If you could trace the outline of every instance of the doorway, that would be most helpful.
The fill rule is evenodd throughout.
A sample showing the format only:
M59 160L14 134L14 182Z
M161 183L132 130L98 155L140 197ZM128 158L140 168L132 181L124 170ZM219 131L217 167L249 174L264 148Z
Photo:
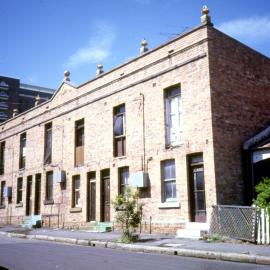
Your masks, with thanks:
M101 171L101 222L109 222L110 220L110 170L108 169L106 169Z
M205 190L204 170L203 163L203 155L201 154L195 154L197 155L192 155L188 157L189 177L189 194L190 216L190 220L193 222L206 222L206 213Z
M96 219L96 172L90 172L88 173L87 192L87 220L88 222L97 220Z
M36 215L40 215L40 211L41 197L41 174L36 174L35 179L35 207L34 214Z
M26 197L26 216L28 216L32 215L32 176L27 176L27 180Z

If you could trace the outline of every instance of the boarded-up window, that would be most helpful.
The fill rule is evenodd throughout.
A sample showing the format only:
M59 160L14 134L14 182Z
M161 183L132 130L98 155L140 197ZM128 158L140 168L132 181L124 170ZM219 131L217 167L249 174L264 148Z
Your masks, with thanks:
M84 164L84 119L82 119L75 122L75 166L80 166Z
M72 195L72 207L81 207L80 198L80 176L78 175L74 176L73 177L73 183L72 188L73 186Z
M20 135L20 148L19 165L19 169L25 168L26 156L26 133L24 133Z
M165 97L166 119L166 145L171 146L177 145L179 144L181 140L182 130L182 121L181 117L182 113L182 110L181 105L182 107L180 91L180 86L176 86L168 89L165 92Z
M0 175L4 174L5 157L5 141L4 141L0 143Z
M1 183L1 189L0 193L1 191L0 196L0 206L4 206L5 204L5 198L4 194L6 183L7 182L3 181Z
M166 202L176 201L176 181L175 164L175 160L171 159L172 160L168 160L162 161L161 165L162 183L163 197L163 201Z
M52 160L52 123L48 123L45 125L44 136L44 164L50 164Z
M126 143L125 124L125 105L123 104L114 108L114 123L113 127L114 139L114 156L116 157L121 156L125 156L126 154Z
M120 194L124 194L125 192L125 190L128 184L129 176L129 168L127 167L121 167L123 168L119 168L119 192Z
M17 179L17 197L16 202L17 204L21 204L23 201L23 178L21 177Z
M49 172L47 172L46 177L46 193L45 197L46 201L53 201L53 172L51 171Z

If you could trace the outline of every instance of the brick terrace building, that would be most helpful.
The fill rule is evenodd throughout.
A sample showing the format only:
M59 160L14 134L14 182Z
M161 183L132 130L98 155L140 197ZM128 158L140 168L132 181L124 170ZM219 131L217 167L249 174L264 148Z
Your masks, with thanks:
M258 130L266 125L270 118L270 63L269 59L214 28L211 23L207 8L203 8L201 25L152 50L147 50L147 42L143 40L140 56L110 71L103 73L101 64L98 68L97 77L77 87L73 86L69 81L69 72L65 73L66 79L51 99L5 122L0 126L1 158L2 169L1 176L1 203L0 216L2 220L19 221L16 217L37 214L41 214L46 224L49 216L51 225L75 226L87 226L90 221L112 221L115 214L110 202L124 187L128 182L140 188L140 202L144 204L143 217L147 225L151 219L153 231L171 232L183 227L188 222L202 222L209 221L212 204L245 204L246 193L243 168L242 144Z

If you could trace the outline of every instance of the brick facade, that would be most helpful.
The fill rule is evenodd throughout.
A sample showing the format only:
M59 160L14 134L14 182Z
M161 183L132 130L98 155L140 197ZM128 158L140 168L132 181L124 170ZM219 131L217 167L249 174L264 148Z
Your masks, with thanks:
M111 201L118 193L119 187L118 169L128 165L130 175L141 170L149 173L150 187L142 190L140 201L143 205L143 220L142 229L149 230L150 219L153 231L173 232L190 220L188 161L191 154L201 153L203 157L207 219L209 221L212 205L218 203L243 203L243 181L241 167L241 143L258 128L264 126L269 117L266 107L270 102L266 95L270 95L269 81L270 67L269 59L260 55L247 47L221 33L209 25L201 25L179 37L77 87L67 82L63 83L51 100L15 117L1 125L0 141L5 141L5 161L4 174L0 176L0 181L6 181L6 185L12 187L12 202L5 201L5 208L0 209L0 220L10 219L14 223L20 219L15 216L25 216L26 210L27 176L33 175L32 194L32 201L35 202L35 175L41 173L41 207L40 212L44 217L45 225L63 225L67 227L86 227L89 203L87 193L88 181L87 175L90 171L96 173L96 221L101 221L101 170L110 169L110 197ZM177 146L166 147L166 127L164 93L166 88L180 84L182 107L181 123L183 127L181 141ZM122 157L113 157L113 108L121 104L125 104L126 125L126 155ZM161 162L170 159L174 159L176 171L176 200L175 204L162 203ZM75 121L84 119L84 165L76 167L74 161ZM44 204L46 184L46 172L60 169L66 172L66 184L53 183L53 204ZM44 166L44 125L52 121L52 163ZM80 175L80 208L72 209L72 179L73 175ZM26 168L19 170L20 136L25 131L27 135L26 144ZM23 205L16 205L17 187L17 177L23 177ZM111 205L109 219L114 220L114 211ZM32 214L36 208L33 202Z

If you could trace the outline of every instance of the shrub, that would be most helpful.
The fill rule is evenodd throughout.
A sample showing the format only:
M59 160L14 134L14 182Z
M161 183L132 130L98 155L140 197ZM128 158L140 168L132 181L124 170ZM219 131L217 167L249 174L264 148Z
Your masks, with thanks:
M261 208L270 208L270 179L266 177L264 177L262 181L255 187L256 193L257 191L257 196L256 200L254 200L255 205Z
M135 237L132 232L132 229L137 228L141 222L142 216L142 206L138 204L138 191L133 190L129 187L127 187L124 194L117 195L113 203L115 209L117 213L116 214L116 222L121 224L123 228L123 233L121 239L122 242L127 243L133 242L135 241Z

